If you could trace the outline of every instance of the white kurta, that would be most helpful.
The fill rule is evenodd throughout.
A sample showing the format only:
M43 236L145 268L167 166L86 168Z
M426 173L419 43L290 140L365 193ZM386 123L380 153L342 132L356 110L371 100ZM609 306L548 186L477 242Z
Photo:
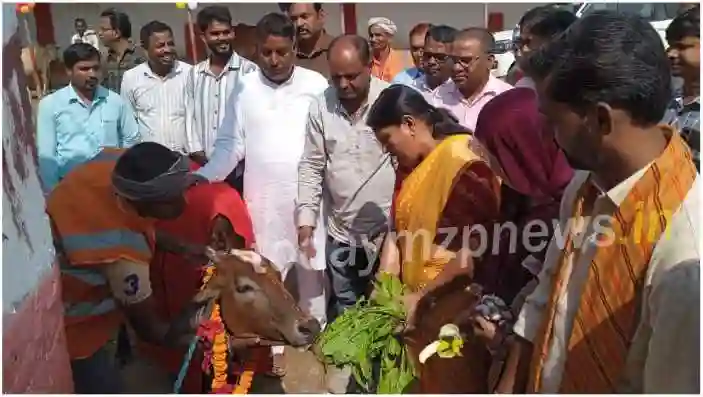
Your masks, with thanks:
M198 172L211 180L223 180L241 159L247 158L244 178L244 196L254 228L257 251L272 261L280 270L284 278L294 264L300 262L295 219L297 192L298 164L303 152L308 111L313 98L323 92L328 86L327 80L319 73L296 66L292 78L279 86L266 79L259 71L241 77L240 87L228 101L233 105L225 116L216 140L212 159ZM309 263L317 272L300 268L296 270L302 307L324 323L325 301L322 286L324 279L320 275L325 266L325 249L326 231L322 219L316 230L315 245L318 255Z

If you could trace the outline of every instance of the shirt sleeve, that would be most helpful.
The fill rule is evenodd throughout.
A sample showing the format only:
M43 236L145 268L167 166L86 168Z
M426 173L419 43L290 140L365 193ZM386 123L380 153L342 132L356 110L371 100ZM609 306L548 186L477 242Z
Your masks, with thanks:
M58 182L57 140L54 116L54 110L51 101L51 97L46 97L40 101L38 108L37 121L37 147L39 162L39 170L43 185L44 191L48 194Z
M107 279L113 296L121 305L132 305L143 301L152 295L152 288L150 282L149 265L144 263L140 263L122 259L103 267L103 272Z
M131 73L125 73L122 80L120 88L120 95L124 101L128 110L128 113L132 114L136 122L136 116L137 116L135 103L133 89L133 84L131 80Z
M318 221L324 176L326 164L324 145L324 137L322 129L320 105L317 101L313 101L308 117L306 128L306 136L304 152L299 165L297 215L297 220L298 226L310 226L315 227Z
M214 149L212 155L207 164L196 172L211 181L223 181L234 169L245 156L245 138L243 113L241 109L241 101L238 100L241 94L237 89L230 94L228 99L226 108L231 109L227 111L223 117L223 121L218 130L214 145Z
M119 126L120 130L120 136L122 140L120 143L122 148L128 148L140 142L141 140L141 136L133 111L133 107L128 104L121 96L120 99L120 122Z
M700 259L696 258L675 265L663 274L658 282L652 284L652 289L648 300L651 334L644 372L644 383L643 394L698 394L700 389L700 350Z
M187 76L185 98L185 102L186 122L185 126L186 130L186 149L188 153L194 153L204 150L197 127L199 125L196 120L195 113L194 85L195 83L195 73L194 69L191 69Z

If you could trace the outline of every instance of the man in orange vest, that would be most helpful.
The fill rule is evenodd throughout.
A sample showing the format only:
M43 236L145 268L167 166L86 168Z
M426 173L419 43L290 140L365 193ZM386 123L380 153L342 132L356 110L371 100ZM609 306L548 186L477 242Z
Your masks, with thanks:
M150 343L166 346L188 345L196 324L194 313L199 307L187 307L182 315L170 324L162 321L156 312L149 275L149 265L156 246L186 256L198 255L203 252L201 248L181 244L155 231L155 221L178 218L186 204L184 194L189 185L189 159L156 143L145 142L128 149L105 149L94 158L71 171L50 194L47 201L47 211L51 219L55 243L60 256L66 334L76 393L121 393L121 381L114 357L107 347L116 334L125 317L140 338Z

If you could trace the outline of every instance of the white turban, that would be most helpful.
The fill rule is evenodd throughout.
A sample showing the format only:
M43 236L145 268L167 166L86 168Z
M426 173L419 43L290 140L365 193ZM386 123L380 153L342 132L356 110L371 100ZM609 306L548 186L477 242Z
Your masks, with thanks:
M390 35L395 35L397 31L397 27L395 23L389 19L384 17L374 17L369 19L368 24L368 28L375 26L377 26L386 32Z

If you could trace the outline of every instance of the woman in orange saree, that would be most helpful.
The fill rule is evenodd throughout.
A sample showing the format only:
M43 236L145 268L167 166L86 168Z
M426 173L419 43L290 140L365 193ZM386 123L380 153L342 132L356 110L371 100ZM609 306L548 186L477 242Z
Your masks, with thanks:
M393 85L382 92L370 111L367 123L375 132L379 140L397 160L400 167L412 170L404 179L398 195L393 220L396 239L387 239L383 249L380 271L397 274L412 291L407 303L410 309L424 293L454 278L457 274L472 270L464 268L471 250L471 237L478 237L480 228L489 231L499 215L499 180L481 155L482 151L468 130L458 124L448 111L436 108L426 102L422 95L405 86ZM472 226L476 232L475 236L463 236Z

